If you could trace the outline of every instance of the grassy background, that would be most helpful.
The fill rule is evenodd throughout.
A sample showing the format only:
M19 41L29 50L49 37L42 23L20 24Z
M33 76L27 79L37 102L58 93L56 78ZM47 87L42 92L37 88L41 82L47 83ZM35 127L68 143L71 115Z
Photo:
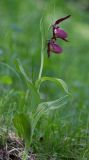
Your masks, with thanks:
M77 1L69 0L68 1L62 0L57 0L53 1L41 0L34 1L28 0L1 0L0 3L0 130L1 134L6 128L11 131L11 120L15 111L20 110L30 110L30 102L26 103L26 98L25 94L27 90L26 86L21 76L20 75L21 79L18 78L15 70L19 73L16 60L18 57L21 61L27 73L34 82L38 75L40 64L41 35L40 32L40 18L44 15L45 19L45 23L44 28L46 33L48 26L53 23L57 19L66 15L71 14L71 18L61 23L61 27L63 27L68 33L69 43L63 42L60 39L59 42L63 49L63 53L60 55L56 55L52 52L50 59L47 58L46 48L45 51L45 60L43 74L45 76L51 76L61 78L66 81L69 87L70 91L72 95L67 105L62 108L58 111L52 112L48 116L44 116L39 123L35 132L33 144L33 148L36 153L41 157L37 158L43 160L47 159L48 155L54 156L54 159L68 159L85 160L89 159L89 104L89 72L89 17L89 4L88 0L75 0ZM44 83L41 88L41 93L42 97L46 100L53 100L64 94L61 88L59 89L52 84L48 83ZM2 64L3 61L9 65L14 68L14 72L7 66ZM43 136L43 140L41 143L38 139ZM50 36L50 32L47 38L47 40Z

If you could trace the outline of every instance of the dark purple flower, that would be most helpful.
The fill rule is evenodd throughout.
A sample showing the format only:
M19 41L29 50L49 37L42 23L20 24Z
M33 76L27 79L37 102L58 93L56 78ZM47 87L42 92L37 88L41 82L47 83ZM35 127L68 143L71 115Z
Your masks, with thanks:
M70 17L70 15L67 16L63 18L58 19L54 24L53 27L53 39L57 40L56 39L56 38L60 38L66 41L69 41L65 38L67 38L67 33L58 26L57 25L63 21Z
M47 48L48 57L50 57L50 52L55 52L53 53L60 54L62 52L62 48L56 43L56 39L59 38L65 41L69 41L67 39L67 33L57 25L71 16L69 15L67 16L59 19L52 25L53 29L53 35L51 39L51 40L48 41Z
M50 53L51 51L57 54L60 54L62 52L62 48L57 44L56 44L54 39L52 39L48 41L48 50L47 48L48 57L50 57Z
M55 27L53 30L55 39L56 38L60 38L66 41L69 41L66 39L68 35L67 34L65 31L58 27Z

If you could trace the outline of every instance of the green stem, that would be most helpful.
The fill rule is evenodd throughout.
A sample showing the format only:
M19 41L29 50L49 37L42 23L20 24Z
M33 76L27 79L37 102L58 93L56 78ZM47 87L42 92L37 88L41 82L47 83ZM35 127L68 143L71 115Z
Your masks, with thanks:
M42 42L41 55L41 62L39 74L38 79L40 79L42 74L44 62L44 58L43 49L43 36L42 38Z
M24 150L22 158L22 160L27 160L28 158L28 154L26 150Z
M41 78L43 69L44 59L44 51L43 53L44 47L44 42L43 37L42 24L43 16L40 21L40 29L42 37L42 41L41 54L41 62L40 69L38 77L38 80Z
M30 148L30 146L32 142L32 136L34 135L31 135L30 143L29 146L26 142L25 144L25 148L23 152L22 159L23 160L28 160L28 152Z

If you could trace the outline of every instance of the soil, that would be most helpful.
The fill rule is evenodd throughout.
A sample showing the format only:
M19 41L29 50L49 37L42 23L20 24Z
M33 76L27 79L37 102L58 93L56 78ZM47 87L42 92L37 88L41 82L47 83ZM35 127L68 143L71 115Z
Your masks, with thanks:
M24 149L24 145L22 141L20 140L22 139L17 138L14 133L10 133L12 134L8 134L10 135L8 136L6 141L5 141L4 145L0 143L0 160L22 160L22 156ZM28 156L28 160L36 160L36 155L31 152L29 152Z

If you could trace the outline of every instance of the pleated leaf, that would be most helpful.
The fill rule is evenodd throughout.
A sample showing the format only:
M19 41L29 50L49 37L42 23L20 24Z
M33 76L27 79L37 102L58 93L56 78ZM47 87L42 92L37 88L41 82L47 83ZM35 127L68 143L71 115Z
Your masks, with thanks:
M37 87L40 88L41 83L45 81L50 81L54 83L59 87L62 86L64 90L67 94L69 94L68 87L66 83L61 79L50 77L43 77L41 78L40 79L40 80L36 82Z

